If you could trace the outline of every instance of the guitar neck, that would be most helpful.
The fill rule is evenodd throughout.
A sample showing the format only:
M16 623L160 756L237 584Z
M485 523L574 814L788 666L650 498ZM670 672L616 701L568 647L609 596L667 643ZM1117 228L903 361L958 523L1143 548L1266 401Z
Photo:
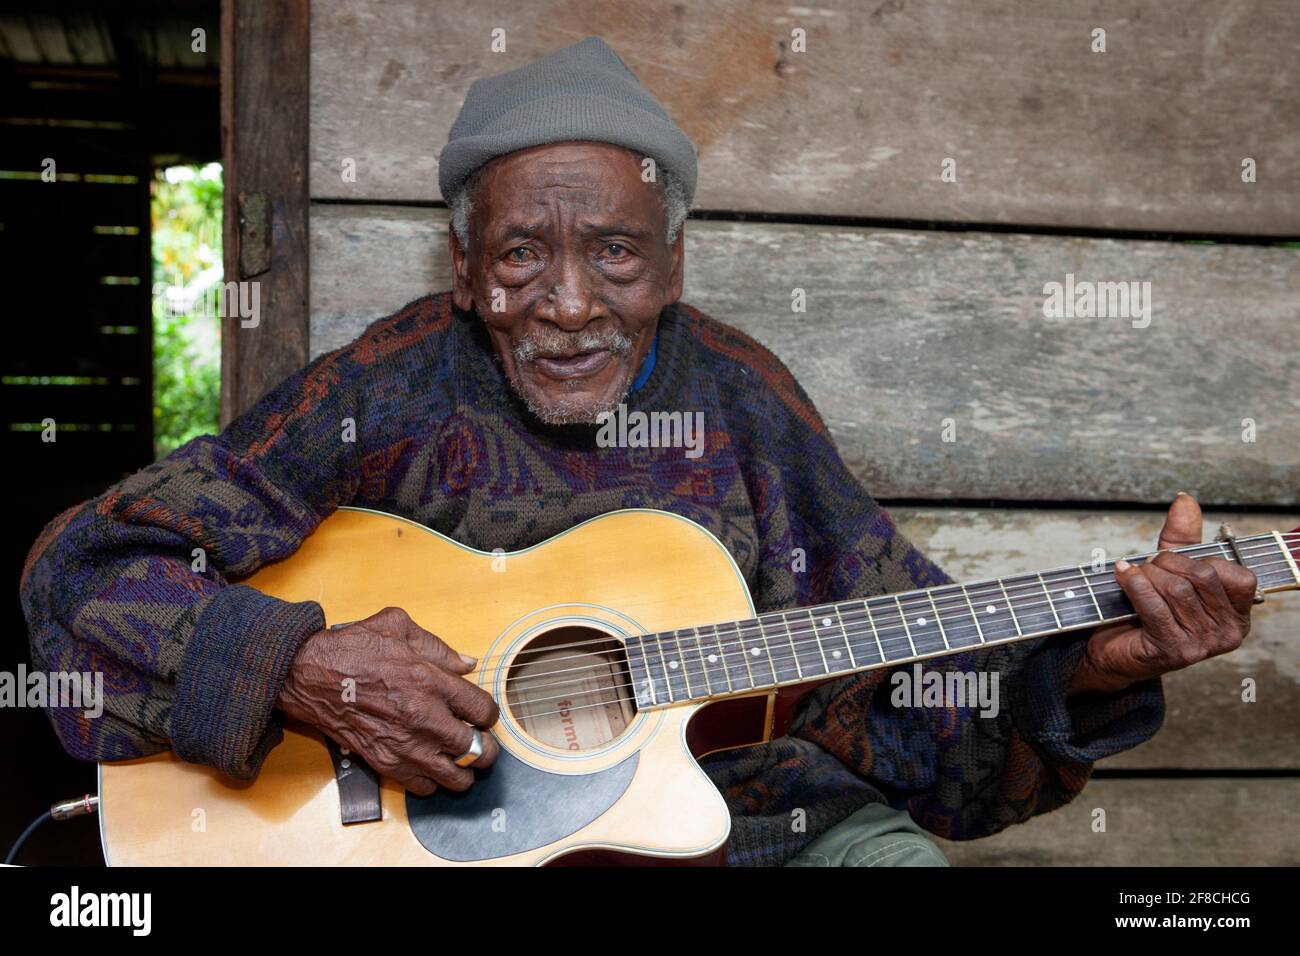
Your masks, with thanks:
M768 613L749 619L628 637L627 656L636 702L640 709L728 697L911 662L1125 620L1136 614L1114 578L1114 560L1089 564ZM1193 559L1220 558L1242 564L1256 574L1262 592L1300 588L1300 528L1286 534L1272 532L1172 549ZM1154 553L1122 558L1140 566Z

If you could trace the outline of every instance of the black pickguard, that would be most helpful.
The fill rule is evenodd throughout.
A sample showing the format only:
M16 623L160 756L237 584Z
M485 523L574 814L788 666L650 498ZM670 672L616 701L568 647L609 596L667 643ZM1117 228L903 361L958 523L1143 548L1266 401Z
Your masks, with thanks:
M637 766L636 753L614 766L591 774L567 775L538 770L502 750L491 768L476 771L477 781L464 794L441 790L425 798L406 793L406 809L411 828L418 841L429 851L448 861L467 862L497 858L541 847L572 834L600 816L620 798L631 782Z

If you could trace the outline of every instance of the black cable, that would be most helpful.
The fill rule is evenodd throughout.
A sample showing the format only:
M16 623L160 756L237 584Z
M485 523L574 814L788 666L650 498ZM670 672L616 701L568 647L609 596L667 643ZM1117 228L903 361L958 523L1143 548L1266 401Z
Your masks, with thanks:
M4 861L5 866L12 864L23 845L33 832L47 821L54 819L51 810L46 810L27 827L11 847Z

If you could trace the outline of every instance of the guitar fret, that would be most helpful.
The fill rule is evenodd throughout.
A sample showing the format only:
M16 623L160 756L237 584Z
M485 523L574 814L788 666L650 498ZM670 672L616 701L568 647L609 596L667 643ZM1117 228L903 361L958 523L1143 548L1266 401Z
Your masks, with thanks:
M662 640L666 647L664 662L668 679L674 690L674 695L677 700L688 700L691 696L689 684L685 677L680 644L674 631L669 630L662 633Z
M972 619L975 625L980 644L986 643L982 627L979 622L979 616L971 600L966 586L962 585L960 588L972 616Z
M700 696L692 685L687 646L683 646L682 632L672 630L673 641L677 651L679 667L686 690L686 699L693 699Z
M1291 575L1294 576L1296 584L1300 586L1300 567L1279 532L1273 531L1272 535L1280 552L1285 560Z
M937 620L932 620L931 615L937 615L939 611L926 609L925 604L929 603L930 591L912 592L906 604L901 601L902 595L897 596L904 613L911 616L905 620L906 629L917 656L925 656L945 652L950 649L942 630L942 624Z
M1295 571L1292 557L1277 531L1268 534L1234 539L1237 547L1230 552L1232 542L1215 540L1216 544L1227 560L1237 563L1255 573L1257 589L1261 591L1271 590L1279 586L1290 587L1293 575L1300 583L1300 572ZM1275 556L1271 552L1271 547L1277 547L1279 553ZM1260 538L1269 539L1266 544Z
M952 584L861 599L774 611L751 619L631 636L625 642L628 673L637 707L648 708L690 700L706 700L749 690L764 690L823 677L1050 634L1135 615L1123 589L1098 587L1092 577L1105 581L1110 562L1099 572L1082 565L989 580L972 585ZM1197 559L1219 554L1255 572L1263 589L1300 587L1300 569L1277 531L1232 541L1218 541L1176 550ZM1137 566L1151 559L1149 555L1126 559Z
M733 689L718 638L717 626L710 626L706 629L711 632L701 643L701 648L706 668L706 678L712 690L715 681L721 686L725 684L724 692L729 692ZM721 679L716 678L720 671ZM697 628L697 637L701 631Z
M801 631L802 621L796 618L793 625L788 614L782 613L782 619L785 629L791 640L801 677L816 677L830 672L814 621L810 632L806 635ZM804 613L808 613L806 609L799 609ZM800 628L796 634L796 627Z
M1047 598L1047 604L1059 629L1064 626L1054 604L1050 591L1040 572L1036 576Z
M689 640L693 640L694 644L693 652L698 669L697 681L702 685L703 694L695 696L711 697L713 693L701 645L698 627L692 627Z
M880 638L879 633L868 603L865 599L862 603L864 612L868 621L880 655L882 663L888 662L888 658L885 654Z
M856 666L846 632L842 623L836 624L837 619L830 616L831 612L836 610L834 605L823 605L807 609L814 637L817 641L828 674L852 669Z
M782 626L785 631L787 643L789 643L797 674L801 681L804 677L803 667L800 660L799 651L792 632L790 628L788 619L784 613L779 614Z
M662 660L670 698L673 702L689 699L689 691L681 674L680 657L680 648L676 646L676 641L671 632L667 632L669 638L673 640L673 647L665 650L662 635L659 638Z
M828 664L832 671L852 670L857 666L847 631L837 615L831 618L831 613L836 611L835 605L826 605L821 608L813 609L811 613L820 628L821 640L824 653L829 649L829 657Z
M1018 618L1014 610L1010 596L1007 591L1002 579L998 579L997 583L1006 601L1008 613L1009 613L1018 636L1023 636L1023 631L1020 626Z
M629 671L635 703L638 708L653 706L656 701L656 694L649 668L649 664L640 635L632 635L625 640ZM643 663L638 666L632 652L633 648L639 651Z
M755 621L757 625L757 634L752 636L748 635L742 630L741 635L743 643L747 639L752 642L752 646L744 646L746 664L751 668L751 673L758 674L754 679L754 687L770 686L780 683L776 670L776 664L772 654L770 646L763 631L761 622ZM764 665L771 676L770 679L760 670ZM760 669L755 673L753 665L758 665Z
M883 595L877 599L874 611L870 612L876 632L877 640L886 661L890 663L917 656L906 630L906 626L898 599L893 595Z
M1243 554L1242 564L1256 575L1258 588L1262 591L1291 588L1300 585L1300 568L1280 532L1273 531L1236 540Z
M956 585L937 588L930 592L941 636L948 651L980 646L983 642L981 630L968 599L964 597L964 589Z
M696 662L699 667L699 674L704 692L702 696L707 697L712 696L712 687L710 682L699 635L698 627L693 627L691 636L695 645L694 651Z
M1123 591L1117 587L1112 589L1103 590L1095 595L1101 608L1103 620L1120 617L1133 613L1132 607ZM1102 580L1108 583L1113 580L1114 563L1107 563L1104 570L1110 573ZM1138 563L1135 559L1132 563Z
M1016 615L1024 634L1029 635L1042 633L1052 629L1060 629L1060 624L1057 618L1044 582L1035 574L1028 574L1003 579L1013 602Z
M910 628L907 623L906 614L899 597L896 593L893 600L897 606L900 618L902 622L905 634L912 651L913 656L917 656L916 646L912 638Z
M653 634L654 641L653 645L649 644L642 638L641 646L646 659L656 704L665 703L671 703L673 700L663 661L662 645L658 635Z
M821 638L817 631L817 620L812 614L811 608L806 612L808 613L811 630L810 634L811 638L816 645L825 673L830 673L831 669L829 661L826 656L825 648Z
M874 635L874 625L863 601L856 601L834 606L856 667L862 667L882 663L886 661L878 639Z
M838 605L832 605L840 628L845 638L845 645L849 655L851 666L855 669L860 667L854 654L851 641L849 637L849 631L843 619Z
M736 633L734 649L728 649L724 644L723 649L723 660L728 670L728 676L733 688L744 690L751 689L757 686L745 652L741 630L740 622L733 622L732 626ZM732 668L740 671L739 676L732 676ZM738 679L742 686L737 688Z
M1093 604L1097 612L1098 620L1104 620L1106 617L1101 608L1090 580L1090 574L1086 570L1084 566L1078 566L1079 572L1087 588Z
M946 632L943 626L942 617L931 590L926 592L929 602L935 614L935 619L946 650L950 650L951 646L949 643Z
M1059 596L1054 598L1061 628L1067 629L1096 624L1101 618L1099 607L1091 594L1091 586L1079 568L1069 571L1062 571L1056 574L1052 583L1058 590Z
M800 679L802 675L797 657L787 630L786 639L774 638L767 631L767 624L759 618L759 635L772 667L774 678L773 683L780 684Z

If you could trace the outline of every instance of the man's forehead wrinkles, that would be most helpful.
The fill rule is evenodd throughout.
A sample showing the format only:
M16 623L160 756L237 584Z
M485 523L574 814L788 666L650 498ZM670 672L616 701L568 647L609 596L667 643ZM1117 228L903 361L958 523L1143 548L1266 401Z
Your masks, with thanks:
M631 234L643 231L635 216L629 216L627 195L600 195L577 193L566 193L562 200L555 195L538 195L530 190L506 194L504 202L493 203L500 211L494 210L487 225L490 231L539 231L558 220L571 220L580 231L587 232L619 231Z
M518 209L549 210L565 205L576 206L605 206L617 201L619 194L615 189L599 186L589 182L581 185L571 184L546 184L524 183L516 185L503 184L500 190L506 202Z
M648 236L654 230L647 224L614 216L601 216L597 218L582 217L572 221L570 217L562 217L573 222L573 227L579 234L619 234L640 237ZM530 215L526 218L506 215L489 224L490 231L495 234L515 234L534 235L542 233L553 227L553 221L548 217L534 217Z
M643 225L623 220L611 219L579 220L573 224L576 232L581 235L622 235L640 238L644 238L652 234L653 230ZM533 220L504 219L491 224L489 228L492 236L536 236L545 234L553 228L550 223Z
M579 220L576 224L578 230L585 234L618 234L641 237L648 235L652 231L644 225L621 219L609 218L587 219Z
M582 189L597 188L601 175L607 171L597 164L586 162L555 166L548 164L538 164L520 172L520 179L529 186L549 188L571 188Z
M495 236L518 235L532 236L540 234L545 231L545 225L540 222L509 220L503 220L490 224L489 232Z

